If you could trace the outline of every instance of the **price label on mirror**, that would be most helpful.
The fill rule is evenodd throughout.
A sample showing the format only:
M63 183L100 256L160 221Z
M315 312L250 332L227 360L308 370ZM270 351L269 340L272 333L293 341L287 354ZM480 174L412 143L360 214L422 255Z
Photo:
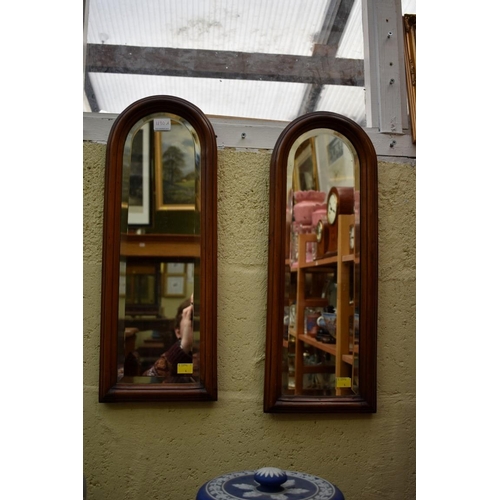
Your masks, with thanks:
M336 380L336 387L339 388L350 388L351 386L351 378L349 377L337 377Z
M155 118L154 121L154 131L167 131L171 130L171 119L169 118Z
M177 373L180 374L193 374L193 364L191 363L179 363L177 366Z

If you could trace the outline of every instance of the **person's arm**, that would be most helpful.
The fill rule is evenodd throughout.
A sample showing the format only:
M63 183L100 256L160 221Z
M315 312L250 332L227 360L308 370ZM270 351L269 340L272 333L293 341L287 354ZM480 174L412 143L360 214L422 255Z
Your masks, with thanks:
M156 361L152 367L143 374L145 376L168 377L167 381L171 381L177 377L178 364L187 363L193 363L193 358L192 353L193 337L192 316L193 306L192 304L183 310L181 321L179 326L180 334L180 339ZM185 378L184 375L180 375L181 378Z
M192 303L191 305L183 309L181 322L179 327L180 331L180 347L186 354L190 355L192 354L193 340L193 316L194 308Z
M181 345L182 340L178 340L166 353L166 358L172 370L172 374L177 374L177 364L184 363L192 363L192 353L186 353L184 348Z
M179 328L180 332L180 340L170 348L166 354L166 358L169 364L171 378L179 377L178 381L182 381L186 378L185 374L178 374L178 365L183 363L192 364L193 362L192 350L193 342L193 324L192 320L193 306L192 304L183 310L182 317Z

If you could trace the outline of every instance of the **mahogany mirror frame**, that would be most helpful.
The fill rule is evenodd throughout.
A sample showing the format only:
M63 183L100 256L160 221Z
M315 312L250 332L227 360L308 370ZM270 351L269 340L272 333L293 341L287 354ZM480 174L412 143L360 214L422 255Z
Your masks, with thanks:
M270 197L267 320L264 398L264 413L376 413L376 374L378 283L378 195L377 156L372 143L365 131L356 123L347 117L331 112L318 111L303 115L292 121L280 134L272 154L270 170ZM285 211L287 200L287 166L289 153L295 141L303 134L315 129L329 129L338 132L351 142L359 158L360 192L360 232L359 361L359 395L331 396L282 395L283 315L285 300L285 276L286 224Z
M102 263L101 324L99 402L213 401L217 400L217 183L217 154L216 135L210 122L203 112L190 102L174 96L158 95L141 99L130 105L117 117L110 131L106 152ZM118 381L118 317L120 258L120 218L122 195L122 171L124 146L130 130L143 118L153 114L163 112L177 115L189 122L197 133L200 141L201 203L200 265L201 269L199 306L201 339L200 346L200 384L152 384L122 383Z

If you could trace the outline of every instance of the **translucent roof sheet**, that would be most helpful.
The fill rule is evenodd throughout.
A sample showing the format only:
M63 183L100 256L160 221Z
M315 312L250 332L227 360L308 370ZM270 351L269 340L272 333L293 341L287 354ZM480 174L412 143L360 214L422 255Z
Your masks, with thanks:
M87 39L87 71L85 88L84 111L119 113L133 102L143 97L158 94L174 95L190 101L209 115L231 116L289 121L306 111L325 110L341 113L365 125L365 111L363 65L363 38L361 18L361 0L256 0L250 1L236 0L89 0ZM403 12L415 11L415 0L403 0Z
M326 7L330 0L293 0L237 1L219 0L202 1L198 0L166 1L158 0L123 0L119 1L101 0L90 0L89 13L88 42L93 43L105 43L119 45L126 45L199 49L285 54L312 55L314 36L321 28Z

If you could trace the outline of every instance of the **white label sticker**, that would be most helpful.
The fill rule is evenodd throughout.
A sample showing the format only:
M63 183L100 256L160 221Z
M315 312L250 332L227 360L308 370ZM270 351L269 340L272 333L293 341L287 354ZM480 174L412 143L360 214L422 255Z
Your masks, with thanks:
M171 119L169 118L155 118L154 121L154 131L169 131L171 128Z

